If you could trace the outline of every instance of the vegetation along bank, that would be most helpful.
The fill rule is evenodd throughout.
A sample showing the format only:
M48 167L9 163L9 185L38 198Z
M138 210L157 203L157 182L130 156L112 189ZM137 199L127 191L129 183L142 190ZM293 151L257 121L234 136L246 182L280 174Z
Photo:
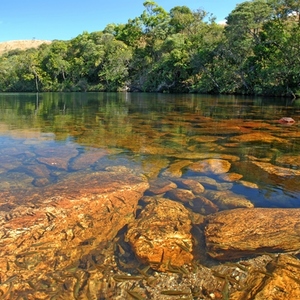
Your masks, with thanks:
M187 6L176 6L168 12L152 0L144 2L145 9L140 16L130 20L125 24L108 24L104 30L90 33L84 32L73 39L67 41L57 40L43 44L38 47L25 50L16 49L5 52L0 57L0 92L72 91L132 91L182 93L209 93L283 96L295 98L300 95L300 6L298 0L254 0L240 3L228 16L226 25L217 24L213 15L203 10L191 11Z

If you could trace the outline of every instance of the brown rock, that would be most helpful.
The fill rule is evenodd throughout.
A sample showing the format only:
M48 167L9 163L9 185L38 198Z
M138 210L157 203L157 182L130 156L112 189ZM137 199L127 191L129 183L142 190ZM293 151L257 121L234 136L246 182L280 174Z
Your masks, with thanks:
M37 157L37 161L38 161L53 168L67 170L70 159L78 155L78 152L76 148L72 147L62 147L48 148L40 147L35 150L35 153L40 157Z
M250 209L237 209L217 213L209 217L205 232L208 254L213 257L220 260L226 260L239 258L251 254L262 252L294 251L300 249L300 224L299 220L300 214L300 209L254 208Z
M228 154L224 154L215 152L202 153L196 152L183 152L185 153L176 154L172 155L173 157L185 159L219 159L232 161L238 161L241 159L237 156Z
M14 169L21 165L22 165L22 163L20 159L16 159L16 157L8 155L0 155L0 167L5 169L10 170Z
M145 264L149 264L154 268L162 271L170 269L174 266L181 266L190 263L194 257L191 252L193 247L192 240L192 236L190 232L191 228L191 222L189 213L182 204L166 199L156 199L146 206L136 221L129 224L126 236L134 251L139 260Z
M242 208L251 208L255 206L247 199L243 196L236 194L229 190L219 191L217 191L207 190L204 194L207 198L217 205L221 210L225 209Z
M17 274L22 277L22 281L31 279L34 283L40 275L46 273L50 275L59 272L64 272L68 269L77 270L80 260L86 254L98 247L96 252L101 252L101 246L115 237L118 231L134 218L137 204L143 193L148 188L148 184L144 179L129 172L124 174L111 172L79 173L69 174L62 182L42 188L32 188L31 190L11 191L5 194L6 199L13 204L18 202L18 206L7 207L7 211L0 211L0 270L6 270L5 275L1 274L1 282ZM17 288L15 282L13 288Z
M9 195L11 191L16 190L23 189L21 188L27 189L29 185L30 186L31 186L33 179L32 177L26 174L17 172L13 172L9 173L5 172L1 174L0 175L0 203L3 202L9 202L8 198L4 196L3 198L3 193L5 193Z
M300 278L299 273L300 263L299 259L289 255L283 255L281 254L266 265L266 272L255 272L255 269L249 274L247 280L244 284L245 288L240 290L235 291L230 295L230 299L235 300L266 300L264 299L275 300L279 299L283 300L300 299L300 290L299 286Z
M108 153L106 150L102 149L97 149L95 150L90 150L86 152L75 158L75 160L71 163L70 168L73 170L79 170L87 168L101 158L108 154Z
M193 141L195 141L199 143L205 143L214 142L221 138L220 137L214 136L202 135L204 136L197 136L190 139Z
M258 141L268 143L277 142L286 144L287 142L285 139L276 137L268 133L264 132L254 132L252 133L251 133L235 136L231 138L230 137L230 141L237 142L235 141L242 142L256 142Z
M203 193L205 189L203 185L196 180L190 179L177 179L179 180L175 180L175 183L179 186L177 187L182 188L190 190L196 195L198 194L202 194Z
M65 158L57 157L40 157L36 159L38 161L53 168L54 167L58 169L60 169L67 170L68 168L69 159L72 157L63 157Z
M288 165L292 167L295 167L300 168L300 156L298 155L283 155L276 158L276 162L283 165Z
M188 191L190 190L176 188L176 189L171 190L166 193L165 196L165 197L173 200L180 201L184 203L191 201L195 198L195 196L192 191Z
M256 183L248 182L250 181L239 180L238 183L248 188L257 189L259 188L257 184Z
M232 188L233 184L229 182L223 183L218 182L214 179L210 177L206 176L196 176L198 177L193 177L195 181L196 180L206 187L209 188L214 188L221 191L223 190L227 190Z
M226 173L222 174L219 176L222 180L231 182L234 181L240 180L243 176L243 175L236 173Z
M157 195L162 194L177 187L177 185L173 182L169 180L160 178L156 178L158 179L150 180L149 182L150 186L147 192L153 195Z
M51 183L52 182L48 179L50 178L37 178L33 180L32 184L37 187L40 187L45 186Z
M160 157L153 156L149 156L146 160L144 160L142 164L143 172L148 178L152 179L157 177L163 168L167 168L165 167L169 166L169 160L167 159L163 159Z
M173 163L162 173L162 176L169 177L181 177L182 175L182 169L187 166L191 164L192 162L189 160L180 160L180 161Z
M205 197L201 195L199 195L192 201L193 207L193 211L195 211L205 215L211 214L216 212L219 210L218 206L213 203L213 202L209 200Z
M274 131L274 130L278 130L278 127L271 125L271 124L260 121L246 121L248 122L243 122L241 125L246 128L257 129L262 129L262 128Z
M253 161L252 163L259 167L268 173L283 177L288 176L300 176L300 170L296 170L288 168L279 167L274 165L270 163L264 162Z
M228 172L231 166L230 162L226 160L220 159L208 159L194 163L191 165L189 167L190 170L195 172L206 173L220 174Z
M21 173L24 173L32 177L37 178L46 178L50 176L50 172L48 168L45 165L41 164L37 164L33 165L24 165L14 170Z

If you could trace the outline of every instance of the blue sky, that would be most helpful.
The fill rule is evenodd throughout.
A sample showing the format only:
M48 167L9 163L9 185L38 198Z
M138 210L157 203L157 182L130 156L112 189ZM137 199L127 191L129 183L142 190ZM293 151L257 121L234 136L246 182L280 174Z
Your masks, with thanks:
M14 40L40 39L47 40L59 39L62 40L68 40L75 37L85 31L91 32L103 30L106 25L112 23L125 23L130 19L141 15L144 9L143 4L144 0L42 0L1 0L0 11L0 42ZM236 4L240 3L245 1L228 0L157 0L156 3L161 6L167 11L176 6L187 6L193 10L200 8L215 15L218 21L222 20L235 8Z

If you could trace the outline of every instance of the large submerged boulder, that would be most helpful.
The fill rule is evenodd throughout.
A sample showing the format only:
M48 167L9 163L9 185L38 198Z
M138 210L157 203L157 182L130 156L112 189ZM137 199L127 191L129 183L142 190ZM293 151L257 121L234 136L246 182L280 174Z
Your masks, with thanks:
M141 213L135 222L129 224L126 238L131 245L136 255L141 262L149 265L150 264L152 268L163 271L171 271L172 266L181 266L192 262L193 256L192 252L193 248L192 236L190 232L192 226L189 211L180 203L164 198L156 199L154 198Z
M258 208L252 208L244 209L237 209L229 210L217 213L208 217L208 222L205 229L205 235L208 254L212 257L219 260L227 260L240 258L249 255L267 252L296 251L300 248L300 209Z
M0 222L0 274L2 283L10 280L17 289L17 282L31 280L36 283L37 277L44 273L51 274L77 269L79 260L86 254L96 248L101 252L101 246L115 237L119 230L135 218L135 214L138 202L149 185L143 177L132 174L128 169L125 173L123 168L121 172L108 171L89 173L72 173L61 182L42 188L35 188L25 191L1 191L1 199L6 202L1 203Z

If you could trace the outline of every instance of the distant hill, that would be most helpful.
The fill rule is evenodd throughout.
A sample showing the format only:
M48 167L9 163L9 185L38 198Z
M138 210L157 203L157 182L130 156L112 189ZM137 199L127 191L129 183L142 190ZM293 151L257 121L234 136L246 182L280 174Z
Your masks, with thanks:
M31 48L36 48L42 44L44 43L49 44L51 43L51 41L45 40L11 40L13 41L0 42L0 55L11 50L19 49L21 50L25 50Z

